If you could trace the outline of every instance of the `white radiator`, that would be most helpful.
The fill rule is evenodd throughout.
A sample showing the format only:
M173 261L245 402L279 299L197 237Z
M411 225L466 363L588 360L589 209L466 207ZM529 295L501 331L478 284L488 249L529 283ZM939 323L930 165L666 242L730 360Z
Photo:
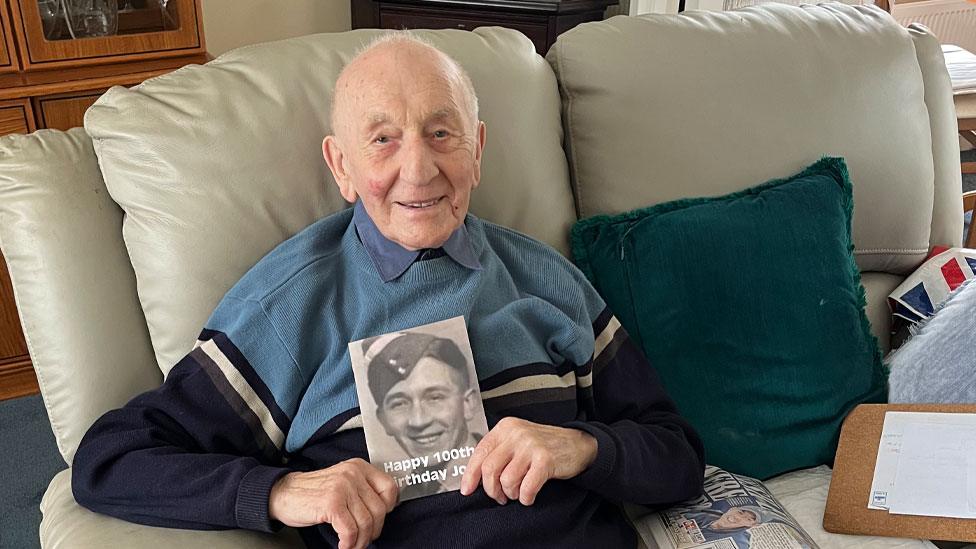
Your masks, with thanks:
M939 39L941 43L958 45L972 52L976 52L976 4L965 0L923 0L915 2L899 4L895 1L892 7L892 15L900 24L907 25L914 22L920 23L930 29Z

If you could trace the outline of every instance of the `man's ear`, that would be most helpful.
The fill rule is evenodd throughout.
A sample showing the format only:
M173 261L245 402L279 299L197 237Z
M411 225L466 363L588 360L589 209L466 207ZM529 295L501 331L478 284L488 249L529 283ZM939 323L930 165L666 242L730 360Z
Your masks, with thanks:
M483 121L479 121L477 133L478 133L478 140L475 154L474 171L474 187L477 187L480 182L481 174L481 162L483 150L486 142L486 125Z
M324 138L322 145L324 158L333 175L342 197L349 203L355 203L357 196L356 191L345 165L345 156L341 149L335 135L329 135Z

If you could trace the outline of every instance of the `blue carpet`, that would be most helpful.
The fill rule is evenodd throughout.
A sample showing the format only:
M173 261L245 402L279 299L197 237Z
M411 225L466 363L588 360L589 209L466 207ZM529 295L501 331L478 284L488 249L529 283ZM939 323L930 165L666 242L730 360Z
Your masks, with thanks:
M0 401L0 480L0 549L26 549L39 547L38 530L41 518L39 506L43 494L54 475L67 467L60 456L40 395Z

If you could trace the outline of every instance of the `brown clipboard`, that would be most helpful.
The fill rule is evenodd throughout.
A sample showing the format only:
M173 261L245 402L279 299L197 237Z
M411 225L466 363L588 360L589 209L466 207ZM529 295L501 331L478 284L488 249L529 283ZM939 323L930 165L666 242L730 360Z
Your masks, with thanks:
M836 533L972 542L976 542L976 519L967 519L890 514L886 510L867 509L885 414L889 411L960 413L976 413L976 404L864 404L856 407L848 416L843 423L824 515L823 526L826 531Z

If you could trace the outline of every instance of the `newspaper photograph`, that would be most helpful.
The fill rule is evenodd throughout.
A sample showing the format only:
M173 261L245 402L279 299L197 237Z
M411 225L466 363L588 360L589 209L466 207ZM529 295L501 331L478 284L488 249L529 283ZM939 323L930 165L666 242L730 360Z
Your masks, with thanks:
M349 348L370 463L392 476L399 486L401 501L459 489L465 466L475 447L488 431L486 419L464 318L460 317L351 342Z
M653 512L644 507L628 505L626 509L628 516L649 549L818 549L817 545L760 481L740 475L734 475L720 468L708 466L705 472L704 494L696 500L691 500L659 512Z

